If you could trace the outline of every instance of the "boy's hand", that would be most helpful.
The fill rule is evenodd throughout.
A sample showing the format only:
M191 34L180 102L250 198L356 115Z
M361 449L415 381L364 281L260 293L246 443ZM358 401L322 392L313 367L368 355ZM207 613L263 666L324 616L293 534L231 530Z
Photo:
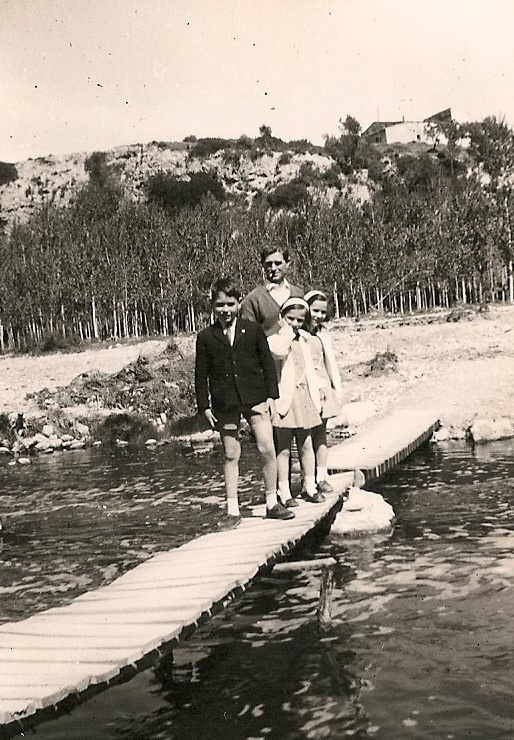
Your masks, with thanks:
M269 397L266 401L267 411L269 415L270 419L272 423L273 424L277 416L276 408L275 404L275 400Z
M217 422L218 421L213 412L212 409L209 408L204 411L204 414L211 428L215 430Z

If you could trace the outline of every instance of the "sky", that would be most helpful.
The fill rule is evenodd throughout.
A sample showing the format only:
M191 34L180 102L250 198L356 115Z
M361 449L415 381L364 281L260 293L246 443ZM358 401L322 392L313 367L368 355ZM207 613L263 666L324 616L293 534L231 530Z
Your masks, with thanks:
M115 146L153 141L180 141L188 135L236 138L243 134L255 137L262 123L270 126L274 135L286 140L305 138L321 145L326 134L338 134L339 120L351 114L365 127L375 120L419 120L450 106L467 113L473 121L495 114L514 126L514 4L513 0L255 0L0 0L0 161L17 162L31 157L109 149Z

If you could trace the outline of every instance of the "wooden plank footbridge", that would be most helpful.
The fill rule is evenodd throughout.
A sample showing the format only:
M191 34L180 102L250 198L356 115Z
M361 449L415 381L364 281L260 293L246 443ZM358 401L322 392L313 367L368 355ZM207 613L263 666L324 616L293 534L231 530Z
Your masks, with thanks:
M256 511L235 529L202 536L178 548L158 554L109 584L78 597L69 605L50 609L20 621L0 625L0 737L10 737L41 721L51 718L113 684L127 680L139 671L148 668L243 591L259 572L284 558L314 527L335 514L342 504L342 493L352 482L354 468L363 469L368 479L378 476L404 458L431 435L437 421L433 413L416 411L401 411L363 425L356 436L329 449L329 464L334 490L322 504L299 503L294 520L278 521L264 518L264 511Z

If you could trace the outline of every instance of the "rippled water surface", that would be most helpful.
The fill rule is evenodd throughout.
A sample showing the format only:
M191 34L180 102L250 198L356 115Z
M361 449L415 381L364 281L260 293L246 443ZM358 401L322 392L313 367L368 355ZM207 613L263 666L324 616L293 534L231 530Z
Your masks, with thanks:
M202 455L186 454L169 446L154 450L78 451L40 457L32 466L9 467L4 459L0 468L0 515L8 533L0 541L0 622L24 618L37 611L68 602L81 593L109 582L157 551L170 549L214 528L223 512L224 491L218 450ZM241 479L242 504L249 506L263 502L254 456L246 454Z
M300 559L335 556L338 560L333 598L333 625L320 636L315 621L320 575L316 572L271 573L261 578L232 606L201 629L169 658L125 684L102 693L67 716L40 726L35 734L44 739L89 740L100 738L194 740L230 740L370 737L392 740L412 738L497 740L514 738L514 444L500 443L472 450L457 444L442 451L427 447L373 486L392 503L398 516L393 536L348 540L331 536L311 543L295 554ZM218 516L221 479L211 480L216 458L176 458L160 450L148 464L143 456L79 458L75 469L68 461L31 469L32 483L2 469L1 512L9 505L9 520L31 523L40 553L55 546L55 532L64 526L66 533L60 555L52 554L48 563L79 563L72 577L87 579L79 588L90 588L142 556L180 541ZM57 598L50 572L31 572L29 586L23 586L26 557L37 567L40 557L20 542L4 547L2 573L6 565L13 586L16 582L10 555L17 547L18 607L1 605L3 619L18 618L20 605L42 606L36 585L43 578L43 601ZM255 462L250 455L244 463L245 498L257 502ZM173 488L172 479L187 481L188 500ZM113 475L119 479L110 492Z

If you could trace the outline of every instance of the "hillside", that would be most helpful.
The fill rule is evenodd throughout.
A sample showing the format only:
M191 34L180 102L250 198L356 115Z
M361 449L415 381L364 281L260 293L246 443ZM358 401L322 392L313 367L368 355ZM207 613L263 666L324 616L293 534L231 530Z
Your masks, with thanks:
M250 203L257 193L270 193L279 186L301 178L306 180L310 192L323 190L330 202L338 191L347 192L358 201L368 200L369 196L367 171L363 171L349 176L343 175L333 158L321 149L308 144L303 147L283 145L279 151L266 147L256 147L253 139L248 146L241 146L238 141L227 142L222 140L209 139L191 144L180 142L155 142L122 146L103 153L105 165L115 181L122 183L125 194L137 201L145 200L145 184L154 175L162 173L185 179L195 173L204 172L213 175L222 185L228 197L241 197ZM67 205L72 201L77 190L90 179L85 167L90 154L83 152L67 155L41 157L17 163L13 166L0 163L4 168L9 167L12 179L0 186L0 216L9 225L15 220L26 221L33 212L45 204ZM202 141L209 142L209 147L198 148L199 154L194 153ZM221 142L218 151L208 151L216 148L216 141ZM5 175L0 181L8 179Z

